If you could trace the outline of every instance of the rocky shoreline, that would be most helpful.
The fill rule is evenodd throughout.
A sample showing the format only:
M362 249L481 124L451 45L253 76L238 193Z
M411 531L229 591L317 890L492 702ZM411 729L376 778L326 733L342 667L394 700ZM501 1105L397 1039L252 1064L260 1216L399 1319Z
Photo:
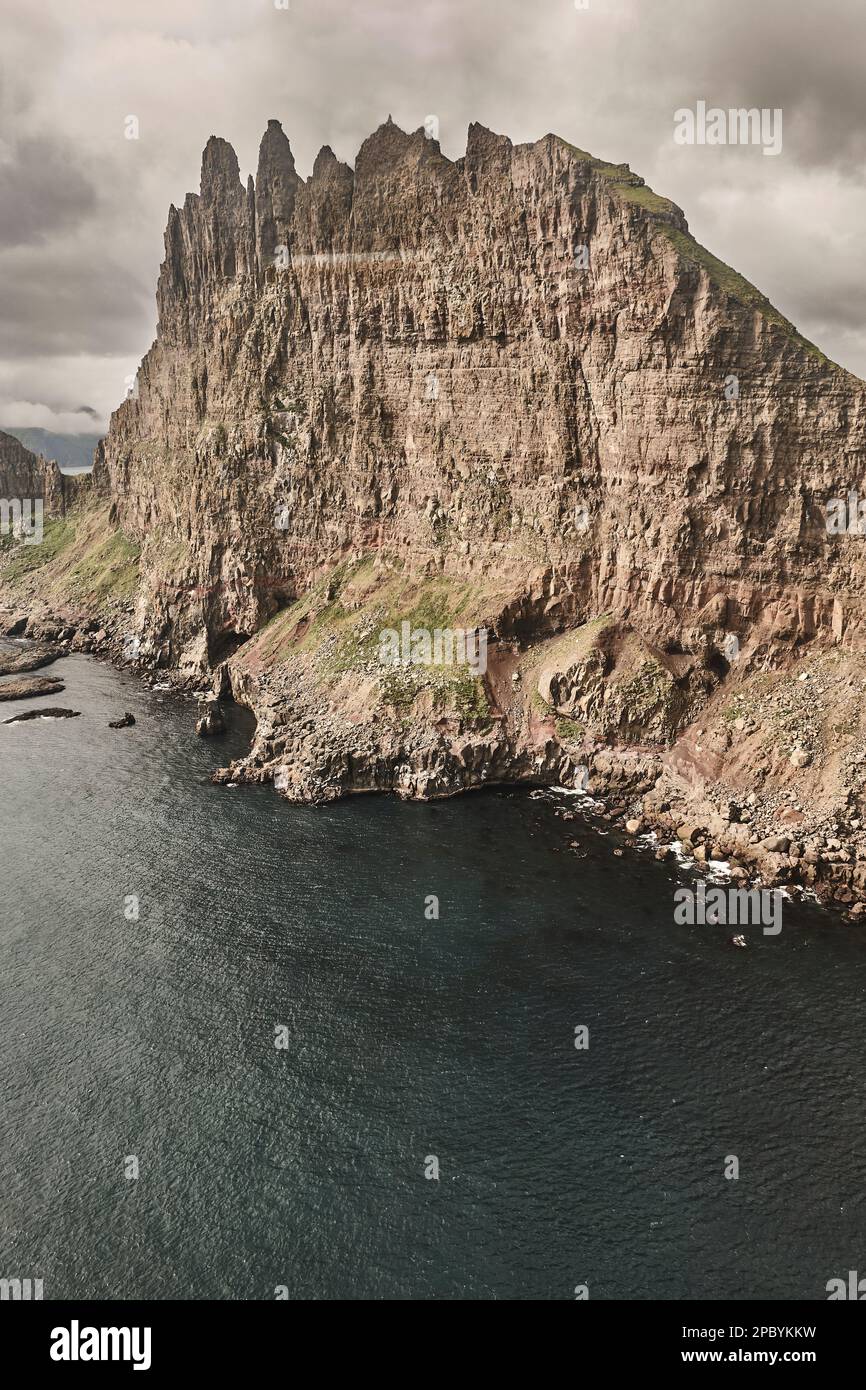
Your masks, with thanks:
M671 747L588 745L547 737L528 739L466 735L455 756L455 739L439 730L433 740L424 724L413 725L414 748L405 731L391 748L388 729L355 726L349 745L343 728L322 711L317 722L294 690L295 742L290 738L290 726L274 716L287 695L275 673L263 673L257 682L243 681L231 660L205 678L149 666L124 654L130 615L118 613L85 619L77 626L51 615L27 616L0 613L0 634L26 637L39 645L17 657L16 668L39 667L70 652L81 652L137 673L149 688L164 684L180 696L199 702L201 733L220 732L221 700L231 695L252 710L258 722L250 754L213 774L216 784L273 783L277 793L303 804L319 804L366 792L392 792L406 799L442 799L485 787L518 786L586 791L599 805L595 818L599 825L615 828L634 846L651 832L656 838L655 857L661 861L684 857L699 865L724 860L734 883L808 893L854 922L866 918L866 825L855 815L846 823L839 816L827 818L823 826L800 829L807 818L788 797L762 796L754 790L739 801L716 786L691 786L671 765ZM334 741L323 758L321 748L329 739Z

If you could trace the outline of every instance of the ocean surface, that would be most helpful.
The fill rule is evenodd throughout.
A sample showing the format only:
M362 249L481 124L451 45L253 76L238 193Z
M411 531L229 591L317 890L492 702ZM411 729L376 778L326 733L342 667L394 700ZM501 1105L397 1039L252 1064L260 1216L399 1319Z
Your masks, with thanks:
M45 1298L291 1299L573 1299L580 1284L595 1298L826 1298L826 1280L866 1267L863 1158L866 1151L866 932L808 905L788 905L779 937L748 930L749 950L729 947L730 928L675 925L672 893L685 872L590 829L565 793L488 792L433 805L366 796L323 808L293 808L267 788L214 787L209 773L248 745L251 716L234 709L230 734L210 742L194 738L195 707L81 655L48 669L66 679L66 692L42 702L81 710L79 719L0 725L0 1277L43 1278ZM133 711L136 727L113 731L107 721ZM0 720L39 703L0 704ZM589 1049L574 1048L576 1026L589 1027ZM727 1158L737 1156L740 1177L725 1179Z

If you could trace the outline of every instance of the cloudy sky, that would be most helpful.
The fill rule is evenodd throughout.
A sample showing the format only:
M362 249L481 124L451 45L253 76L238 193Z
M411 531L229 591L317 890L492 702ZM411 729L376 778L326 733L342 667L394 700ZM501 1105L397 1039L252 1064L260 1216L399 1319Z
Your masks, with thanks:
M388 114L409 131L436 114L444 154L460 157L472 119L523 142L553 131L602 158L625 162L684 209L696 238L758 285L797 326L837 361L866 377L866 120L862 68L866 37L865 0L589 0L584 10L572 0L287 0L209 0L0 0L0 424L92 431L90 408L104 425L154 335L156 282L168 206L198 186L201 150L211 133L232 141L245 174L254 169L259 139L270 116L281 120L303 175L324 143L351 164L361 142ZM674 112L702 100L712 107L782 108L784 148L777 158L764 156L760 147L679 145L673 140ZM124 138L129 115L139 118L140 139Z

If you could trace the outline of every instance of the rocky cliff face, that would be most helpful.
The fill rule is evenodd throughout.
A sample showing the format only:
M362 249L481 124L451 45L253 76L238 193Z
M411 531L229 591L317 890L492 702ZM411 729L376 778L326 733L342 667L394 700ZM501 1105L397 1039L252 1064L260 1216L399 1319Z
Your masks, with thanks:
M38 499L43 502L44 512L51 516L62 516L74 498L80 495L82 488L75 478L61 474L58 463L31 452L13 436L0 431L0 498L32 501Z
M827 533L826 503L859 485L866 448L866 385L822 357L753 287L692 240L683 213L623 166L609 166L552 135L526 146L472 125L464 158L452 163L422 131L407 135L389 120L362 145L353 171L323 148L308 179L300 177L279 123L267 126L256 175L243 186L232 147L214 137L204 152L200 191L170 212L158 291L159 333L97 459L95 487L110 499L112 521L142 556L131 624L143 660L196 678L212 669L257 711L260 726L250 758L226 775L274 779L283 794L311 800L369 788L432 796L495 780L572 780L584 765L617 776L606 750L619 749L631 793L672 783L654 809L677 819L676 797L710 796L728 766L738 792L766 783L769 825L798 775L793 804L814 803L814 832L857 804L856 778L839 774L830 723L766 718L766 749L734 747L773 679L789 680L804 657L835 660L856 689L865 634L863 537ZM488 672L435 668L411 658L383 671L378 634L408 621L412 628L488 628L491 642Z
M658 643L704 641L700 628L734 631L742 644L795 643L816 635L856 642L863 622L860 547L826 537L823 504L857 482L865 445L863 384L826 361L749 286L690 241L683 215L622 168L604 166L553 136L523 147L473 125L465 157L452 164L421 131L409 136L389 122L363 144L354 173L324 149L309 180L300 179L280 126L272 121L262 142L258 174L243 188L232 148L213 138L204 153L201 192L170 213L159 291L159 332L139 374L139 393L116 413L106 446L106 465L122 526L146 545L140 624L165 661L199 663L257 629L279 606L307 590L313 575L354 553L376 553L413 572L457 576L496 573L533 631L614 610ZM174 579L188 581L194 596L167 609Z

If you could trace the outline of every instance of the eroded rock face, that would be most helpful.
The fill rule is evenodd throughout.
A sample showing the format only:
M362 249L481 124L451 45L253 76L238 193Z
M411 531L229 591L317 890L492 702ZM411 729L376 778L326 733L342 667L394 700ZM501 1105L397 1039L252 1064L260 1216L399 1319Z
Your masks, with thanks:
M636 631L605 616L572 632L567 639L551 643L537 681L537 695L558 715L580 722L608 741L668 743L690 721L700 700L716 683L711 672L701 669L700 663L651 648Z
M524 147L472 125L465 157L452 163L421 130L408 135L389 122L363 144L353 172L323 149L307 181L297 174L285 134L271 121L262 143L257 177L243 187L231 146L212 138L205 151L200 192L170 214L160 283L158 336L138 375L138 395L114 414L104 461L122 528L146 546L137 622L161 661L197 668L216 662L329 567L350 554L373 551L411 570L457 576L494 570L513 590L526 630L553 629L606 610L627 619L652 643L701 647L715 630L771 647L819 637L857 643L862 635L863 568L857 539L826 535L824 503L856 484L864 453L864 384L822 358L752 288L695 246L681 211L649 191L625 169L604 166L551 135Z

